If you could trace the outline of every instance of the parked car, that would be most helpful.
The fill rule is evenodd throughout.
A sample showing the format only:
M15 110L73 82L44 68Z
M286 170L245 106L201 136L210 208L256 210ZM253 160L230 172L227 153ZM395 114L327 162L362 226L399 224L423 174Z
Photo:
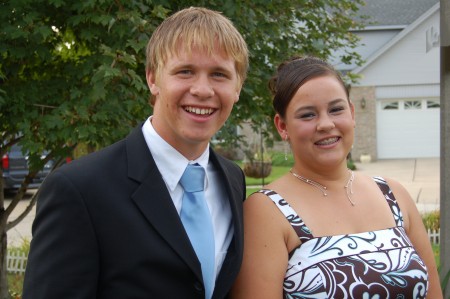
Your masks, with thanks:
M21 146L16 144L12 146L8 152L2 157L2 162L1 166L3 171L3 182L4 190L12 190L20 188L21 185L27 174L29 173L28 156L23 154ZM33 189L38 188L41 184L45 178L50 172L53 166L54 162L51 160L45 164L43 170L39 171L33 181L29 184L28 188Z

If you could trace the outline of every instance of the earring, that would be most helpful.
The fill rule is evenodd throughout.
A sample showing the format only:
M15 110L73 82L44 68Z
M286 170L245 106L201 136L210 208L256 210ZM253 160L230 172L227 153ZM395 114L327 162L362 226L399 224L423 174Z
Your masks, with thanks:
M284 149L284 157L286 162L288 159L287 155L288 153L287 154L288 150L288 136L286 132L285 136Z

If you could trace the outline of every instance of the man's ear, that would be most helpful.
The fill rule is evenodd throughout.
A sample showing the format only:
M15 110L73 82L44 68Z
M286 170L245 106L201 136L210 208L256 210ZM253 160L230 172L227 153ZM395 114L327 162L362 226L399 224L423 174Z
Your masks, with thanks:
M240 91L240 90L236 92L236 97L234 103L237 103L239 101Z
M153 71L148 71L147 70L146 75L147 84L149 88L152 95L155 96L159 94L159 88L156 84L156 76Z

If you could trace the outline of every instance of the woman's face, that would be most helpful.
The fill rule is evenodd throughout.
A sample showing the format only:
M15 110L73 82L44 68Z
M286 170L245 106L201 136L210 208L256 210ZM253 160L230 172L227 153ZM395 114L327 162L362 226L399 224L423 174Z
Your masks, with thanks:
M311 79L301 86L294 95L287 108L284 121L278 114L275 118L275 123L283 139L285 139L284 133L287 133L296 162L300 165L308 165L311 163L316 166L327 166L340 165L340 163L344 163L353 143L355 122L354 117L354 107L349 102L344 88L338 79L331 75L327 75Z

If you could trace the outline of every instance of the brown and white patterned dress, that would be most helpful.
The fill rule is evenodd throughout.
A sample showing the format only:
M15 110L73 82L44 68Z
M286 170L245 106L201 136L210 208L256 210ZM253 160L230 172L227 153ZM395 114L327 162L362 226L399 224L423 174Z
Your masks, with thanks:
M392 211L396 226L388 229L352 234L319 237L315 237L303 221L286 201L274 191L265 189L259 191L269 197L286 217L302 242L300 246L290 253L288 265L284 281L284 298L288 299L299 298L334 298L338 299L351 298L365 299L388 298L402 299L411 298L425 298L428 290L428 275L426 267L423 261L416 252L403 227L402 214L392 192L384 179L376 176L374 179L383 193Z

